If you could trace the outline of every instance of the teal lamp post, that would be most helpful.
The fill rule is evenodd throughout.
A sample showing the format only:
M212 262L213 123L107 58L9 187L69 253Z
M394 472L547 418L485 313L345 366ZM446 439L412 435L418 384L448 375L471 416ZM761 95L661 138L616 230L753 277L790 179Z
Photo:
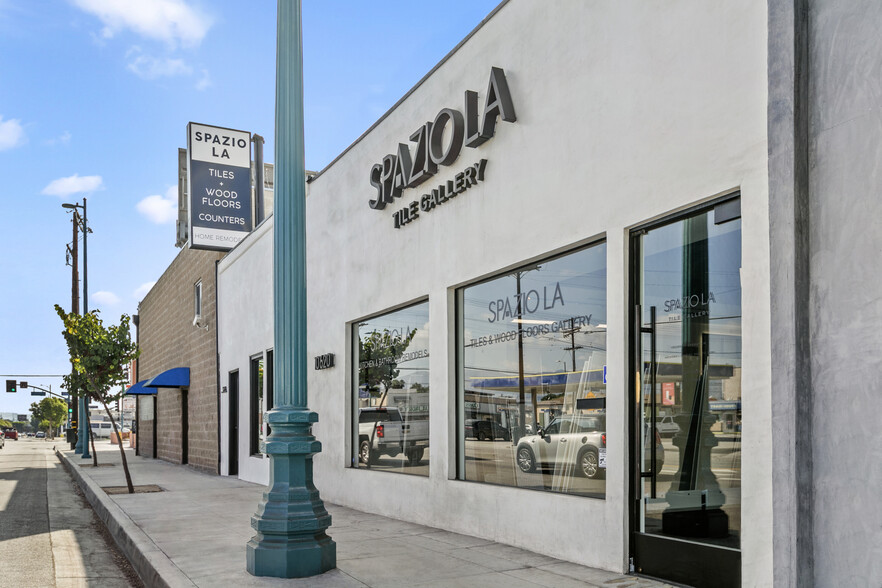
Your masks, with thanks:
M305 169L303 127L301 0L278 0L275 137L274 268L274 373L276 407L263 416L271 428L264 449L271 462L269 486L250 523L257 534L246 545L246 569L252 575L291 578L314 576L336 567L336 545L325 532L332 522L313 483L313 455L321 451L321 444L312 435L311 427L319 416L307 408L307 398L305 188Z

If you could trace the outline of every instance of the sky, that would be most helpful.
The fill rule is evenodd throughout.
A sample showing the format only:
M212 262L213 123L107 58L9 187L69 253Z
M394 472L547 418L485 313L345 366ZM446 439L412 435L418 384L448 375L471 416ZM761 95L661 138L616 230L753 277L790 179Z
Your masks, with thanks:
M71 272L64 255L72 237L71 216L60 204L88 202L88 303L107 324L117 324L121 314L135 314L139 302L179 252L174 246L177 203L177 149L185 147L188 121L248 131L265 137L265 160L273 162L276 20L276 3L266 0L0 0L0 175L0 214L7 224L0 234L0 276L0 380L17 379L57 391L70 365L54 304L71 307ZM500 0L306 0L302 1L306 169L320 171L373 124L493 10ZM0 389L0 412L24 413L38 399L25 390L10 394Z

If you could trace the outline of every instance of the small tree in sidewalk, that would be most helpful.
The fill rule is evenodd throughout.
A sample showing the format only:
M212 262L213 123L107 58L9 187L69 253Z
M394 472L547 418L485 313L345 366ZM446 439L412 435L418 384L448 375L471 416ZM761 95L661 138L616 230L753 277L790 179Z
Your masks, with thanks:
M67 390L77 389L101 403L112 423L113 433L117 438L129 493L135 493L117 425L108 405L118 400L125 392L124 385L126 381L125 368L131 361L139 356L140 351L131 339L129 327L130 318L126 315L121 316L119 325L106 327L98 316L98 310L81 315L66 313L60 306L55 305L56 311L64 323L63 334L67 343L75 373L65 377Z

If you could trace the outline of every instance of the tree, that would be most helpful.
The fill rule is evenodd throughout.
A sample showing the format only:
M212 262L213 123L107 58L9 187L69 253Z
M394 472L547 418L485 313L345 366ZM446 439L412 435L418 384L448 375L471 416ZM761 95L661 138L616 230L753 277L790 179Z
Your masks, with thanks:
M397 366L399 360L418 330L412 329L406 336L392 335L387 328L382 332L375 330L367 335L364 339L359 336L359 385L364 387L373 398L380 397L379 406L384 406L389 389L400 389L404 387L404 383L397 379L400 373ZM375 425L371 431L369 443L373 448L376 429ZM371 460L366 464L370 467Z
M63 424L67 416L67 405L63 400L53 397L48 397L43 399L38 403L32 403L31 408L32 415L40 424L40 428L47 428L50 435L54 437L54 431Z
M64 325L63 335L68 346L74 373L64 377L67 390L77 389L85 392L87 398L95 399L102 404L111 421L114 433L117 438L129 493L135 493L128 467L123 445L119 436L117 424L108 406L125 394L126 366L140 355L140 350L131 339L128 315L121 315L119 325L106 328L95 310L81 315L66 313L59 305L54 306Z
M375 331L371 332L363 339L359 337L359 385L365 387L371 397L381 397L385 399L386 394L390 388L403 388L404 383L396 379L401 372L397 367L400 356L407 348L418 330L412 329L404 338L400 335L392 335L387 328L383 332Z

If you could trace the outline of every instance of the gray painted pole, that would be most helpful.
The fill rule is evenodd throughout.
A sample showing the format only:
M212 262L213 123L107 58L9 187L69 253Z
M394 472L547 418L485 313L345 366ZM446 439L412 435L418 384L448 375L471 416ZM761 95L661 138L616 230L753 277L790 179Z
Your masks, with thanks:
M305 167L303 133L301 0L278 0L275 149L276 193L274 209L274 374L276 407L263 416L272 429L264 447L270 461L270 484L251 522L256 534L246 545L246 570L253 575L292 578L314 576L336 567L336 545L325 533L332 522L313 483L312 456L321 451L321 445L312 435L310 426L318 420L318 415L307 408L307 361L305 201Z

